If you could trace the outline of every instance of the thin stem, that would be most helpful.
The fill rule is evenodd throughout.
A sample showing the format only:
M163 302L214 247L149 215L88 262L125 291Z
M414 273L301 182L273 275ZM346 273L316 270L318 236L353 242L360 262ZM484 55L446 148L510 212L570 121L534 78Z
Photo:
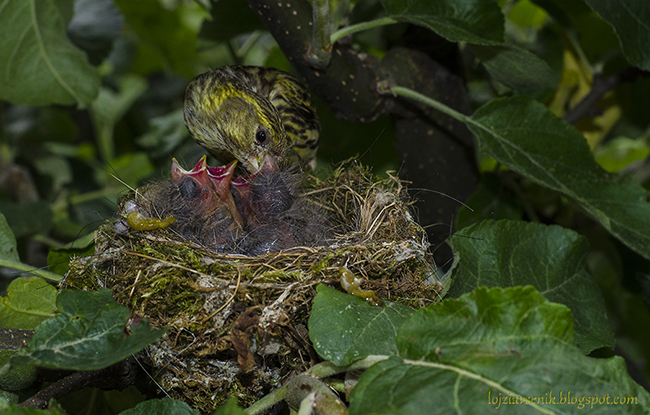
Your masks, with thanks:
M279 402L285 399L287 391L287 387L283 386L273 391L261 399L250 406L244 411L249 415L255 415L261 413L270 408Z
M313 5L313 19L314 27L312 35L313 35L313 47L322 50L330 48L330 42L331 27L329 5L329 0L314 0Z
M344 393L346 391L345 388L345 382L339 379L330 379L332 380L327 380L323 382L329 387L333 389L338 392Z
M310 59L311 63L316 67L325 66L330 62L331 58L332 43L330 42L331 27L329 0L313 0L312 5L313 17L312 15L313 25Z
M53 281L57 283L61 281L63 277L61 275L44 270L40 269L36 269L26 264L18 262L7 260L0 259L0 267L5 267L15 269L20 271L27 272L45 279Z
M584 67L588 72L589 75L593 75L593 70L592 66L587 57L580 44L576 34L572 31L566 29L566 35L572 47L576 53L579 59L582 63Z
M347 370L348 366L337 366L332 363L328 361L326 361L315 365L310 368L307 372L311 373L318 377L322 379L345 371Z
M75 195L70 196L70 204L74 205L84 203L95 200L113 197L116 196L124 190L119 188L113 187L107 187L105 188L81 194Z
M351 370L362 369L366 369L378 362L388 359L391 356L377 355L372 355L346 366L337 366L328 361L323 362L315 365L303 373L310 373L322 379L333 375ZM285 399L287 394L287 387L284 386L275 390L250 406L245 411L247 415L256 415L272 407L272 406Z
M398 86L394 86L389 90L395 95L401 96L412 99L425 104L442 112L462 122L466 123L470 121L470 117L459 112L427 96L407 88Z
M37 234L33 236L33 240L42 243L50 248L59 249L63 249L66 245L46 235L38 234Z
M114 124L111 122L110 124L100 121L98 122L96 121L95 125L98 126L97 138L99 142L99 148L101 155L102 159L110 163L115 157L114 140L113 136L114 132L113 128Z
M257 30L250 34L241 46L235 52L239 61L238 63L241 63L241 59L246 56L249 51L262 36L264 31Z
M366 369L378 362L388 359L390 356L378 355L372 355L346 366L337 366L328 361L317 364L306 371L322 379L330 376L350 370L362 369Z
M399 21L395 19L387 17L382 18L345 27L333 33L330 38L331 43L334 43L340 39L346 36L362 31L378 27L392 24L399 23Z
M596 104L606 93L615 88L623 81L630 77L630 75L636 71L636 68L628 67L628 68L618 73L605 78L599 73L594 74L590 92L567 114L564 116L564 120L571 125L575 124L584 117L589 115L590 111L594 109Z

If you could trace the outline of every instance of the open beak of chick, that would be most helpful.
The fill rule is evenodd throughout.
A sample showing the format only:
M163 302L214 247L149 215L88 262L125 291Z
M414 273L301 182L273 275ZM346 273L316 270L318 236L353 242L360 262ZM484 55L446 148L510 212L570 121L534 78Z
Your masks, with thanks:
M197 205L196 208L208 214L213 211L219 208L226 208L240 229L243 229L243 220L236 207L230 189L231 179L237 163L235 160L226 166L212 168L207 166L206 156L203 156L190 172L182 168L175 159L172 160L171 171L172 182L180 188L181 193L186 199L196 201Z
M226 166L214 167L208 167L207 170L212 186L215 192L226 206L235 220L243 230L244 222L236 206L232 195L230 191L230 186L232 182L232 178L237 164L237 160L234 160Z

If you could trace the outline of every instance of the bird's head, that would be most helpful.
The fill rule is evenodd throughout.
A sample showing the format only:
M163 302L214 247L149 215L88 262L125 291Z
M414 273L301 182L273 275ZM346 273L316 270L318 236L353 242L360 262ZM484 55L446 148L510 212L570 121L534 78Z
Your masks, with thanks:
M202 82L199 77L188 88L186 95L185 112L185 119L188 129L197 142L223 162L238 160L247 172L252 174L258 172L263 166L264 157L270 153L279 164L284 159L290 148L283 124L276 108L266 99L238 83L220 84Z

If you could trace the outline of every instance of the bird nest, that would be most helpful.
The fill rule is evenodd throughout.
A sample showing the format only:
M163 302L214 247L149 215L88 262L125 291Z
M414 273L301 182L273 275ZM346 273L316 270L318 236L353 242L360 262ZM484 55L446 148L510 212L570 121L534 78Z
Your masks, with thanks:
M132 316L148 318L154 328L169 327L164 337L140 354L140 358L163 389L173 397L190 403L202 412L211 412L230 396L237 396L242 405L250 404L277 387L292 374L303 371L319 360L309 341L307 326L312 301L318 284L327 284L362 297L375 304L385 301L397 302L413 307L422 307L436 300L441 290L425 233L411 215L404 185L396 176L380 180L366 168L354 162L346 162L324 179L306 175L300 187L303 200L327 218L332 235L323 246L296 246L281 251L252 256L214 251L180 238L170 228L147 231L117 231L114 224L105 224L96 233L96 255L74 259L64 284L65 288L92 290L110 287L116 300L130 309Z

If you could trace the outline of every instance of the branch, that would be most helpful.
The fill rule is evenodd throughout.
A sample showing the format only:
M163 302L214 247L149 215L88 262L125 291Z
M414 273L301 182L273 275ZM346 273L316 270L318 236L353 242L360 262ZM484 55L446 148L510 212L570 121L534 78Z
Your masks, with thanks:
M382 115L389 114L391 107L391 97L381 96L376 89L377 83L384 78L380 75L378 61L373 57L360 54L350 47L338 43L332 46L331 59L327 65L315 68L308 58L314 47L312 45L314 29L312 19L312 8L307 0L298 0L287 2L272 0L247 0L249 5L276 40L286 57L291 62L307 84L328 106L337 117L352 122L370 122Z
M57 381L21 403L20 407L28 407L38 409L45 409L52 398L57 399L70 393L83 388L87 386L105 389L112 389L121 390L135 383L137 370L137 366L133 365L133 359L129 358L103 369L94 371L85 371L75 372Z
M620 84L624 82L632 82L640 76L648 77L649 73L634 67L628 67L623 71L605 78L600 74L595 74L591 90L588 95L583 98L569 113L564 116L564 120L568 123L574 125L583 118L590 115L594 109L596 104L606 93L615 88Z
M34 333L34 330L12 329L8 329L0 328L0 350L10 350L17 351L24 346L25 343L30 340Z
M583 118L591 113L596 103L601 99L603 95L617 86L621 82L620 74L613 75L605 78L600 74L595 74L592 88L588 95L583 98L570 112L565 115L564 120L568 123L573 125Z
M329 4L329 0L315 0L312 2L313 12L313 31L312 46L309 51L307 57L312 66L317 67L323 67L327 66L331 59L332 43L330 40L331 26Z

